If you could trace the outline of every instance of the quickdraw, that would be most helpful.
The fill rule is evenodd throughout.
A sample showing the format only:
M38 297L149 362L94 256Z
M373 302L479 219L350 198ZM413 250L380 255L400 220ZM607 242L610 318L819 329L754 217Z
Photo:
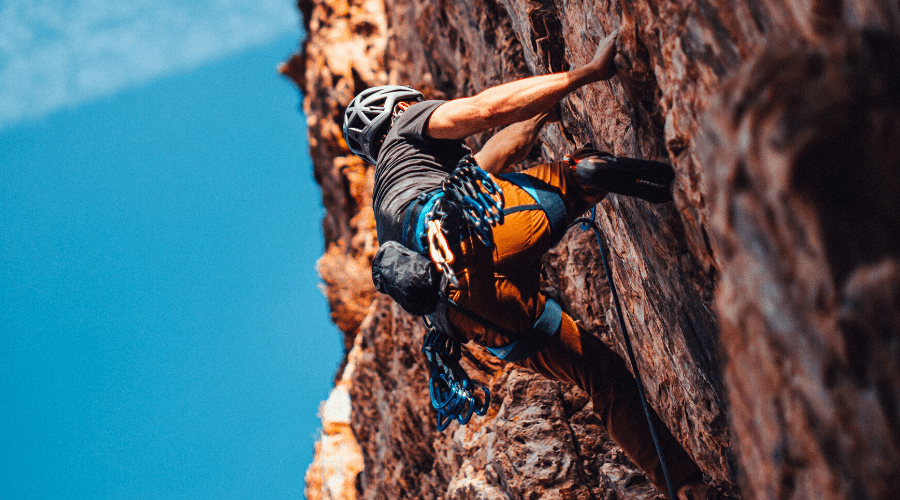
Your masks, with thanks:
M434 327L427 317L422 318L429 330L422 348L423 353L428 361L430 372L429 388L432 407L437 411L437 430L444 431L454 419L464 426L474 414L485 416L490 403L490 393L487 388L472 381L459 364L461 357L461 346L458 341ZM483 401L476 396L476 389L480 389L483 395Z
M458 163L456 168L447 178L443 180L441 186L447 200L456 204L469 227L488 248L493 248L492 226L502 224L504 219L503 209L505 202L502 190L492 179L488 173L479 167L471 156L467 155Z

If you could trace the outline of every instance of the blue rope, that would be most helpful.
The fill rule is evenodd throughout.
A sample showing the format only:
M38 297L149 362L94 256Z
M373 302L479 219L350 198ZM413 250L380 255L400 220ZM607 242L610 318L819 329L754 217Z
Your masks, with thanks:
M640 398L647 420L653 442L659 457L661 467L669 493L671 499L675 498L675 490L672 484L667 465L660 444L657 430L651 415L651 409L647 400L643 384L639 373L635 355L626 326L616 287L612 276L612 272L607 255L607 248L600 229L595 220L596 216L596 205L590 210L590 218L582 217L575 220L572 225L579 222L581 231L586 232L588 228L593 229L599 246L602 261L624 339L626 350L634 375Z

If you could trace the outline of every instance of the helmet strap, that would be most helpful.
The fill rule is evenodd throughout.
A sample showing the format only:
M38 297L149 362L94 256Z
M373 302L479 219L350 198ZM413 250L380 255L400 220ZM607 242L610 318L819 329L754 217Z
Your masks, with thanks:
M391 127L393 125L397 118L403 114L411 105L411 103L407 101L400 101L396 103L392 112Z

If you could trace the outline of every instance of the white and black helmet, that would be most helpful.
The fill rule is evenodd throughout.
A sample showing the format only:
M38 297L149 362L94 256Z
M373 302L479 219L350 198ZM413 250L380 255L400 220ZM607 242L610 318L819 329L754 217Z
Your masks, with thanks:
M394 106L398 101L423 101L423 94L408 86L386 85L367 89L356 96L347 107L344 117L343 128L344 138L350 149L363 160L375 164L380 146L378 141L385 132L390 123Z

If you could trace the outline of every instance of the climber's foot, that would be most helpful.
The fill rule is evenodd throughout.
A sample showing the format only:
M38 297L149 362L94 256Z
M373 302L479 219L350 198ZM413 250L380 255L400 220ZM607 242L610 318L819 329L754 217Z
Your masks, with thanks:
M671 185L674 178L674 172L671 166L655 161L607 156L584 158L577 162L576 173L578 178L584 187L592 191L606 191L618 194L640 198L653 203L664 203L672 200Z

